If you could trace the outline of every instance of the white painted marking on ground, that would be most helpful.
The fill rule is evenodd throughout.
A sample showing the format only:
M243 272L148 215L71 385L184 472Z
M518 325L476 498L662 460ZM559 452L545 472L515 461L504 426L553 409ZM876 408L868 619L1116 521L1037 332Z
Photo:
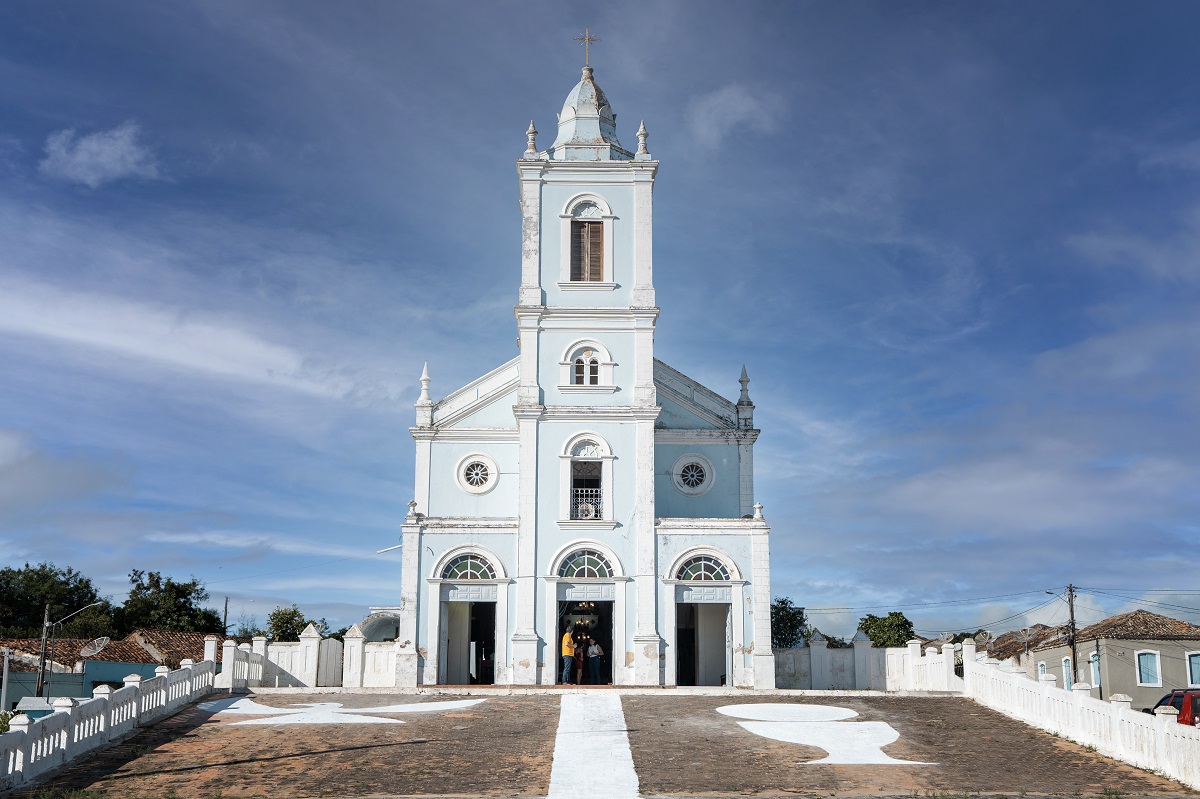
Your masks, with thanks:
M899 740L899 733L886 722L847 722L843 720L859 716L854 710L832 706L772 704L727 705L716 710L725 715L756 720L738 722L741 727L754 734L774 740L818 748L827 752L827 757L818 760L803 761L798 764L889 764L934 765L930 763L894 759L882 751L882 747Z
M803 722L836 721L853 718L860 715L851 709L822 705L763 703L722 706L716 709L719 713L737 718L755 721L788 722Z
M486 701L482 699L418 703L360 708L348 708L339 703L297 703L287 707L276 707L260 704L247 697L224 699L201 703L199 709L219 714L264 716L264 718L235 722L234 725L323 724L404 724L404 721L369 715L383 713L391 714L435 712L462 709Z
M567 694L562 697L559 724L556 737L548 799L578 799L583 796L598 799L636 799L639 794L639 783L634 766L620 696L614 693L598 694Z

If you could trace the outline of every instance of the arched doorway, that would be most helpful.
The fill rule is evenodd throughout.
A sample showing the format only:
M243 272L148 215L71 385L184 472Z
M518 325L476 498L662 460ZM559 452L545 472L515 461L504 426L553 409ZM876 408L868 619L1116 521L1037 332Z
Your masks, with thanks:
M743 584L730 560L716 550L693 550L678 558L671 571L675 592L674 619L668 643L675 652L669 663L668 683L676 685L715 686L740 684L744 663L743 636L744 624L742 616Z
M453 685L492 684L506 677L505 661L506 645L504 629L507 623L507 581L495 556L476 546L452 551L444 556L435 568L437 577L430 578L432 596L437 596L439 601L430 604L429 635L430 649L426 661L425 683ZM436 663L436 670L429 668Z
M622 575L619 562L612 551L596 542L576 542L559 553L552 563L552 576L547 578L547 630L553 641L556 669L543 680L547 685L562 681L562 663L560 645L564 635L568 634L586 651L589 641L594 640L602 650L598 672L592 675L585 656L582 675L572 672L568 682L577 683L581 675L583 684L623 684L625 680L624 656L625 648L625 584L628 578Z

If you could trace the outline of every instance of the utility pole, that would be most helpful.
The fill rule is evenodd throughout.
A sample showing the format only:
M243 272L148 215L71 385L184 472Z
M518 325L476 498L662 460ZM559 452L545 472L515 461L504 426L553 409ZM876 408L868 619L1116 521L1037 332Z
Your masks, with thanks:
M223 636L228 636L228 613L229 597L225 595L224 602L223 625Z
M49 614L50 610L50 605L48 602L45 607L44 619L40 650L40 656L38 673L35 691L35 696L42 698L45 684L45 671L47 651L47 639L50 626Z
M1069 583L1067 587L1069 614L1068 643L1069 643L1071 656L1071 668L1073 673L1070 679L1072 686L1079 672L1078 668L1076 646L1076 628L1074 602L1075 592L1073 585Z

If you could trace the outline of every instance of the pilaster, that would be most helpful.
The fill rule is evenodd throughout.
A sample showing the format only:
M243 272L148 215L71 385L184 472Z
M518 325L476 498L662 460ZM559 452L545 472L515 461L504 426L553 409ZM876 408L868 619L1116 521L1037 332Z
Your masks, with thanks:
M763 517L761 505L756 503L753 507L755 520L761 521L761 527L751 535L751 550L753 597L752 605L754 636L753 649L754 687L758 689L775 688L775 666L772 642L770 610L771 602L769 550L769 529Z
M633 307L654 307L656 303L653 285L653 186L658 165L657 161L640 161L630 165L633 172L634 188L634 249L635 273L633 295Z
M544 410L541 405L517 405L513 410L518 426L519 443L518 514L518 532L515 589L515 599L517 611L516 628L512 637L512 662L509 672L512 684L529 685L536 684L538 679L538 656L540 639L536 632L537 514L539 481L537 469L538 423Z
M657 625L657 542L654 521L655 507L654 484L654 422L658 414L658 407L651 412L643 412L636 421L635 467L636 473L635 506L633 515L637 550L634 580L637 600L634 642L635 683L639 685L661 685L663 679L662 670L663 648Z
M541 221L541 191L544 166L542 162L524 160L517 163L520 186L520 204L522 215L522 263L518 305L523 306L537 306L543 303L542 293L539 282L540 253L541 245L540 227Z
M396 687L414 687L418 685L422 663L417 647L418 625L418 596L421 553L420 538L423 527L420 517L412 507L401 529L402 555L400 608L399 615L400 619L397 640Z

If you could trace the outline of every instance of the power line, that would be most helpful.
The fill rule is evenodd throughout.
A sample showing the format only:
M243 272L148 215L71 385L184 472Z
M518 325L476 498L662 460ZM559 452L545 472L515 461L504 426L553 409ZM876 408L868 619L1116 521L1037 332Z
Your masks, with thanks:
M804 608L807 614L851 612L882 609L897 610L925 607L933 607L969 604L1044 593L1039 590L1035 590L994 596L951 600L936 602L850 607L812 608Z
M1049 606L1057 600L1061 598L1061 593L1052 597L1048 600L1040 604L1026 610L1001 619L996 620L975 626L974 629L987 629L991 627L998 626L1014 619L1026 616L1031 613ZM969 632L970 628L958 628L955 632ZM934 632L930 630L921 629L920 632ZM949 630L942 630L936 632L946 632Z

